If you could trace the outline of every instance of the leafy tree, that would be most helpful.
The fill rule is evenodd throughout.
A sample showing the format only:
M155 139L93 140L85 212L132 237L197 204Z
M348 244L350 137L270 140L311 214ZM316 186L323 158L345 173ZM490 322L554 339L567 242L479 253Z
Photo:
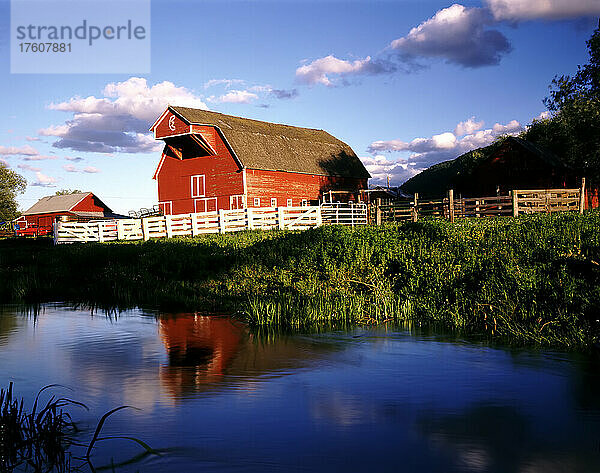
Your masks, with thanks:
M7 221L13 219L19 215L17 202L16 201L16 196L24 192L27 184L25 178L9 168L5 163L0 163L0 221Z
M543 102L552 113L548 119L535 120L524 134L524 138L550 149L581 175L588 177L596 184L600 183L600 24L586 44L589 52L589 63L578 67L576 74L572 76L565 75L554 78L550 86L550 93Z
M55 192L55 195L68 195L77 193L81 193L82 191L77 189L73 190L69 189L62 189Z

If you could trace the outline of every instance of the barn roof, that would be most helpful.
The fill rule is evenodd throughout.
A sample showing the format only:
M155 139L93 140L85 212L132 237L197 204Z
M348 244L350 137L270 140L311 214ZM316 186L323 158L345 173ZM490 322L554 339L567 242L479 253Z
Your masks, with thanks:
M510 143L514 143L522 147L529 152L536 156L549 165L553 167L563 169L568 167L560 158L550 151L530 141L514 136L508 136L502 144ZM493 159L493 157L503 146L497 149L491 154L489 159Z
M191 108L170 106L171 110L190 124L208 125L217 127L228 143L243 166L251 169L291 171L319 175L361 178L370 178L369 174L350 146L322 130L297 127L237 117L214 112Z
M84 192L80 193L48 196L42 198L22 214L27 215L61 212L72 212L72 209L80 202L89 195L94 195L90 192ZM73 213L79 214L83 216L103 216L103 212L82 212L78 211ZM95 197L105 208L109 213L113 211L96 197Z

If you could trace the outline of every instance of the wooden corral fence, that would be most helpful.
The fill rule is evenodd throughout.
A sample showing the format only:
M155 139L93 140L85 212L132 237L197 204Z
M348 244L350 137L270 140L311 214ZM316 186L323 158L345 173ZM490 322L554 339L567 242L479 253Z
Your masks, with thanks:
M354 226L367 224L367 204L324 204L319 206L264 208L251 208L236 210L222 210L211 212L159 216L136 219L127 219L100 221L84 223L56 221L54 232L54 244L81 242L102 242L120 240L148 240L154 238L170 238L180 236L195 236L211 233L220 233L259 229L265 230L274 229L302 230L328 224L347 225Z
M423 217L435 217L446 218L452 221L456 218L477 217L516 216L521 214L558 212L565 211L576 211L582 213L585 207L585 179L582 179L582 187L575 189L554 189L514 190L507 196L476 197L470 198L455 198L453 190L449 190L446 198L434 200L421 200L417 194L410 200L390 202L384 202L379 199L371 206L369 214L370 223L378 224L394 221L415 221Z

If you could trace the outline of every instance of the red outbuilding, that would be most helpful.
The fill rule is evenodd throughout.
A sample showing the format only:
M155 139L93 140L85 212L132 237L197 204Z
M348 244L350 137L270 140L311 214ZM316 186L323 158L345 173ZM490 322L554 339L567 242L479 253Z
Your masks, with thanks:
M336 196L344 195L351 200L359 199L361 191L367 189L368 172L351 148L325 131L270 123L191 108L169 106L151 128L155 138L166 143L154 177L158 183L159 206L165 214L173 214L258 207L298 206L318 202L330 191L335 191Z
M110 208L91 192L69 194L48 196L42 198L22 214L15 222L19 226L15 233L18 235L46 235L52 233L53 229L53 223L57 217L64 217L68 220L80 220L87 221L93 219L111 218L115 216Z

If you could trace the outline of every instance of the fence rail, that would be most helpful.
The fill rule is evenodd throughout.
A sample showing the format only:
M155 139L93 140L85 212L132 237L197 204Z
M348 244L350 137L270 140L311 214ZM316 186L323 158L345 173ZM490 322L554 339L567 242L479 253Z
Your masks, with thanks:
M54 230L54 244L81 242L103 242L119 240L147 240L157 238L171 238L181 236L197 236L203 234L232 232L251 229L279 229L302 230L327 224L346 225L354 226L367 224L367 208L365 204L325 204L318 206L263 208L251 208L236 210L222 210L211 212L146 217L139 219L130 219L99 221L85 223L57 221Z
M417 220L422 217L439 217L451 219L463 217L477 217L516 216L520 214L560 212L565 211L574 211L583 212L585 205L585 179L582 180L581 188L562 189L513 190L509 196L473 197L455 199L451 189L446 198L435 200L421 200L417 194L410 200L391 202L383 202L379 200L371 205L369 214L371 223L380 224L384 222Z

